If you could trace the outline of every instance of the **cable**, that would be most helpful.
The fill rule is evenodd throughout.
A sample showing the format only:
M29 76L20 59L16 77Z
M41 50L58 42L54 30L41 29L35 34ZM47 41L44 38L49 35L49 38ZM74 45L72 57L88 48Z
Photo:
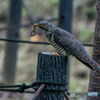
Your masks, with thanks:
M0 38L0 42L1 41L13 42L24 43L35 44L39 44L50 45L50 43L46 42L33 42L29 41L17 40L8 39ZM93 44L83 44L83 46L86 46L93 47Z

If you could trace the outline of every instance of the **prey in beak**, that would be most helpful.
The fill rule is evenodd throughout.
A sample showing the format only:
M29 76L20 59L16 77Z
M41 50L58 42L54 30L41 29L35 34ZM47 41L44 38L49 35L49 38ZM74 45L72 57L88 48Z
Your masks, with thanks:
M30 37L33 36L37 35L36 34L36 26L39 26L37 27L41 26L43 26L37 23L36 22L33 26Z

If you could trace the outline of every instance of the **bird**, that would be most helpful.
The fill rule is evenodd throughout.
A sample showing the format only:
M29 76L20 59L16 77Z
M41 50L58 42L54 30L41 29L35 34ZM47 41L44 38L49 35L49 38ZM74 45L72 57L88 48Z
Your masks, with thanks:
M41 28L41 29L45 31L45 34L50 44L58 51L59 51L60 55L65 56L70 55L68 56L73 56L89 68L95 72L96 70L96 72L100 72L100 67L88 54L80 41L78 40L71 34L65 30L61 28L54 25L47 21L41 21L39 22L34 24L33 28L31 35L31 36L34 36L36 34L35 27L37 26ZM35 32L34 35L32 35L33 32Z

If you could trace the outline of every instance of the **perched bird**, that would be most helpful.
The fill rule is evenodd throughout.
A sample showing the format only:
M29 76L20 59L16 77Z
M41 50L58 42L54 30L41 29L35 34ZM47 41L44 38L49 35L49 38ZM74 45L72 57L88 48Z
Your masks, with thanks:
M65 56L69 55L73 56L81 62L91 69L91 70L100 72L100 67L87 53L85 49L81 43L71 34L65 30L58 27L46 21L41 21L35 24L34 25L32 33L34 31L35 33L35 27L37 26L44 30L45 32L45 34L48 40L53 47L59 51L61 55ZM33 35L34 36L36 33Z

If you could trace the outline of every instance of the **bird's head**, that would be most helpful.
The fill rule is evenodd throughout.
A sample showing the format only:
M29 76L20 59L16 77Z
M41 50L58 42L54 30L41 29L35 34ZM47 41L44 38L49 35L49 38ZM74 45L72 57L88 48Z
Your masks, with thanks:
M47 21L41 21L37 23L36 22L33 26L33 29L31 33L31 37L32 36L33 36L36 34L36 30L35 27L37 26L44 30L45 31L47 32L45 32L46 36L52 35L50 33L50 31L52 34L51 30L52 32L52 29L56 26ZM32 35L32 34L33 32L35 34Z
M39 22L34 24L34 26L37 26L46 31L50 31L50 30L54 25L47 21L41 21Z

